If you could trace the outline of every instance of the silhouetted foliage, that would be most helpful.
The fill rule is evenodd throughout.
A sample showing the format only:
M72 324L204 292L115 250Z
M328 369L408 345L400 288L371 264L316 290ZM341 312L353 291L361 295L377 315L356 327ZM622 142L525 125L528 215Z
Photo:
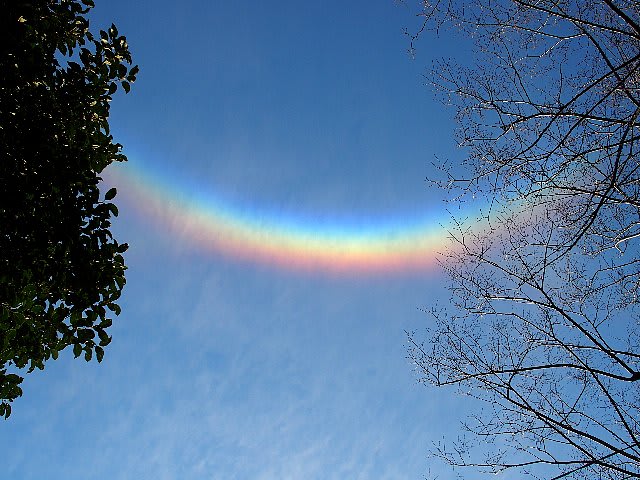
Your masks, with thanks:
M0 42L0 398L0 415L10 416L12 401L21 395L22 373L44 368L45 360L57 358L60 351L71 345L76 357L83 355L88 362L94 355L100 362L110 338L106 330L112 323L109 312L121 313L117 301L125 283L123 253L128 247L114 240L109 229L112 217L119 211L111 201L116 193L113 188L102 197L99 190L100 174L111 162L127 160L109 133L109 102L119 86L128 92L139 68L131 66L131 58L126 40L113 25L95 37L90 31L87 14L94 2L90 0L1 0L0 5L0 30L4 39Z
M455 245L441 261L451 280L451 305L433 309L433 327L424 342L412 335L410 353L422 380L438 385L457 385L462 392L489 403L481 415L464 424L470 435L450 444L437 446L434 453L455 466L472 466L491 473L516 468L518 475L539 478L627 479L640 477L640 357L639 318L640 255L635 241L640 235L640 166L637 153L640 130L640 4L627 0L481 0L477 3L448 1L422 4L423 30L453 26L475 40L477 62L469 69L445 61L436 66L433 77L437 90L457 109L460 143L470 153L462 165L451 162L443 167L444 178L437 182L459 201L479 202L484 211L473 225L461 219L451 234Z

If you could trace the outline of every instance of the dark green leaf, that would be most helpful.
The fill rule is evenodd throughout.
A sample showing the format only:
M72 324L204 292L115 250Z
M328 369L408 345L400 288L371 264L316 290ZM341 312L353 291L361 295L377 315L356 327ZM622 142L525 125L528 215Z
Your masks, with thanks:
M117 217L119 212L117 206L114 204L110 203L106 205L108 205L108 208L112 213L115 217Z
M110 189L109 189L105 195L105 200L107 201L111 200L115 197L117 193L117 189L114 187Z
M102 329L98 329L98 335L100 339L100 346L104 346L108 345L111 341L111 337Z
M121 307L117 304L113 303L109 303L107 306L109 309L117 315L120 315L121 311Z

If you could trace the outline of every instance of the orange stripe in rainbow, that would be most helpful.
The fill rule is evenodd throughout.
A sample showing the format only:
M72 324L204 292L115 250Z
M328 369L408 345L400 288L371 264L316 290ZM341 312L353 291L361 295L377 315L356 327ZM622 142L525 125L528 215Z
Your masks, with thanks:
M130 162L110 170L107 178L119 187L119 197L159 221L175 235L183 234L186 240L205 250L248 261L252 261L297 270L323 271L330 273L370 273L415 272L429 270L436 262L437 252L444 250L447 240L447 229L435 218L426 218L379 221L359 221L348 224L338 223L331 224L311 218L305 218L230 205L210 194L198 196L197 189L178 186Z

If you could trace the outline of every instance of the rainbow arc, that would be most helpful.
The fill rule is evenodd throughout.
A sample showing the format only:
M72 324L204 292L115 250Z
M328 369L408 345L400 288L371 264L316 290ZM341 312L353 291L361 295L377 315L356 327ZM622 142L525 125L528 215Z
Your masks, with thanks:
M109 176L119 187L119 194L143 212L202 250L247 261L273 265L288 269L318 271L334 273L374 273L424 271L434 266L438 252L444 250L447 243L446 216L439 219L430 216L378 220L366 218L331 223L323 219L293 215L280 211L234 205L210 193L198 193L200 189L193 185L179 184L167 176L162 176L132 161L109 171Z

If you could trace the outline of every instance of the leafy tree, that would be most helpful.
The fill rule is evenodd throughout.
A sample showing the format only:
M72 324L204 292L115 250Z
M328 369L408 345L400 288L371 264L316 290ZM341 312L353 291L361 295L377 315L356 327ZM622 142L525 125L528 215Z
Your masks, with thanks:
M10 416L12 401L21 395L22 373L44 368L46 360L57 358L62 349L71 346L76 357L83 355L88 362L94 356L100 362L111 339L106 330L112 323L109 312L121 313L117 301L125 283L123 253L128 247L115 241L110 231L111 218L119 213L112 200L117 192L112 188L102 197L99 188L100 174L111 162L127 160L109 133L109 102L119 86L128 92L139 68L131 66L131 57L125 37L120 35L114 25L95 36L89 31L88 11L94 6L93 0L1 0L0 5L0 28L4 38L0 46L0 415Z
M515 468L519 475L540 478L628 479L640 477L640 252L636 241L640 236L640 165L638 158L640 131L640 3L630 0L482 0L478 2L421 2L422 31L454 25L475 42L476 65L468 69L443 60L434 71L433 84L456 109L460 123L459 140L469 153L462 165L446 163L439 184L461 201L479 201L484 208L479 222L458 222L451 233L455 244L441 262L450 278L451 304L445 308L434 307L432 328L425 340L410 336L410 353L422 380L437 385L457 385L462 392L488 403L482 414L464 425L468 434L452 444L436 447L434 453L455 466L471 466L493 473Z

